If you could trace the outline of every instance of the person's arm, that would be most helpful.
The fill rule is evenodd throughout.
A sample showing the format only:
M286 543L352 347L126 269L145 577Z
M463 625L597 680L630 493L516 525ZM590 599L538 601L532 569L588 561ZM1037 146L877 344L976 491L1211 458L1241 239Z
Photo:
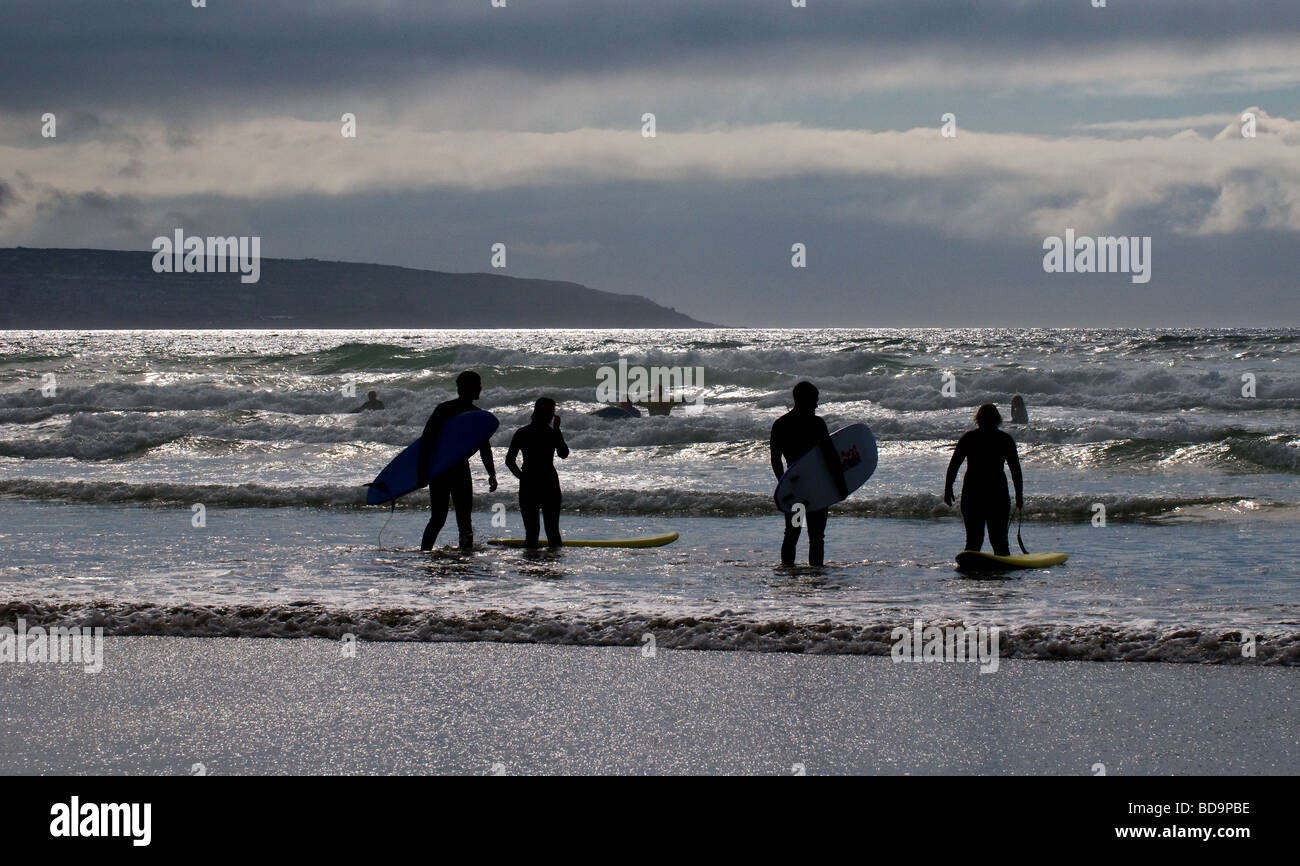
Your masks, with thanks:
M562 459L567 459L570 452L566 443L560 430L560 420L557 415L553 420L553 428L556 439L556 454Z
M511 441L505 459L505 463L509 471L518 479L522 479L522 474L517 462L517 456L520 450L519 438L519 434L517 431Z
M490 439L484 439L480 447L479 451L484 467L488 474L489 478L489 491L494 492L498 486L492 450L490 443Z
M841 499L847 498L849 492L844 478L843 465L838 452L831 439L829 431L823 419L819 418L821 430L819 444L838 494Z
M436 445L441 435L444 419L435 408L427 421L421 436L417 462L418 479L424 484L429 482L428 473Z
M1015 495L1016 509L1023 509L1023 477L1016 444L1013 438L1007 435L1009 448L1006 458L1011 474Z
M965 437L963 436L956 445L946 471L944 500L945 504L951 506L955 500L953 493L953 486L956 480L957 473L966 456L964 447Z
M771 464L774 474L779 482L785 470L783 463L780 445L778 438L778 422L773 425L770 438Z

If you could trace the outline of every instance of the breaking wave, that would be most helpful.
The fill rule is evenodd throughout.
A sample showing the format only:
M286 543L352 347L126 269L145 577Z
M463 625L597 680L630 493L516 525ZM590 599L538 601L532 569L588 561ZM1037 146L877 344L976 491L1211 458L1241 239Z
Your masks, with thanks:
M431 402L413 392L385 391L386 412L347 414L345 408L359 401L314 393L248 395L218 409L213 386L184 386L184 390L151 388L126 393L117 385L103 407L85 401L55 405L0 406L0 425L7 425L0 443L0 456L33 459L113 460L133 457L173 443L191 444L197 454L220 442L320 445L370 443L402 447L421 433ZM1080 445L1095 448L1102 462L1143 464L1175 457L1269 471L1300 472L1300 434L1267 427L1265 415L1250 419L1179 414L1162 418L1106 413L1067 422L1034 422L1011 430L1022 447ZM747 446L766 443L777 405L763 408L747 398L730 402L718 399L697 416L679 411L670 416L612 420L587 415L600 404L562 402L565 433L571 447L583 450L663 446L684 448L719 443ZM892 442L951 443L970 427L966 413L952 411L898 415L867 404L827 407L824 413L832 427L865 420L884 446ZM504 447L513 428L527 423L530 400L493 406L502 423L493 444ZM1211 445L1216 447L1189 454L1176 453L1187 445ZM563 402L564 392L552 390Z
M364 488L361 484L291 485L159 482L104 482L10 478L0 480L0 497L92 504L133 504L174 507L200 502L209 507L242 508L312 507L317 508L389 508L364 505ZM564 490L564 510L589 514L683 517L748 517L773 515L775 506L770 494L664 488L634 490L578 489ZM1231 514L1234 508L1247 509L1257 515L1263 510L1296 509L1296 503L1243 500L1239 497L1058 495L1042 494L1027 498L1024 517L1029 520L1080 521L1092 519L1096 501L1105 504L1108 519L1147 519L1188 511L1204 519ZM853 516L910 519L951 518L955 513L936 494L916 493L872 497L859 495L832 508L833 513ZM516 502L514 492L500 491L475 497L481 509L500 501L513 508ZM396 508L403 510L427 509L427 496L417 492L397 500Z

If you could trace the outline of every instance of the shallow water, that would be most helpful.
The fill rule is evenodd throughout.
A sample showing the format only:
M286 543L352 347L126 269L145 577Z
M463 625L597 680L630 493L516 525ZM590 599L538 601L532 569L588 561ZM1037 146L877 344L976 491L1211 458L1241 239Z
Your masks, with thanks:
M671 621L656 633L683 646L876 652L878 631L902 623L958 620L1049 636L1022 643L1024 655L1051 655L1062 640L1073 657L1226 659L1221 647L1169 636L1249 629L1294 649L1300 633L1300 586L1293 553L1300 516L1300 334L1296 332L982 331L318 332L0 333L0 531L6 552L0 598L23 601L33 616L59 616L57 604L105 602L99 613L111 627L178 633L274 633L306 627L333 629L345 618L363 622L371 637L636 642L649 621ZM512 481L500 464L507 438L542 392L557 398L573 458L560 464L569 536L616 537L674 529L683 535L673 546L645 551L571 550L533 555L494 548L423 555L416 550L427 500L416 494L400 502L378 551L375 536L390 514L361 506L363 485L418 431L460 368L478 368L487 386L479 404L501 416L497 458L503 489L491 497L475 465L479 535L520 534ZM869 423L881 443L880 469L831 519L826 570L774 568L781 526L772 509L766 433L801 376L817 381L829 423ZM1011 392L1025 395L1032 422L1006 428L1018 439L1025 469L1028 548L1069 552L1066 566L987 582L961 578L950 566L963 532L940 498L948 450L982 400L1006 403ZM693 365L705 370L700 413L618 421L593 418L598 369L621 358L632 364ZM371 387L380 392L386 411L348 415ZM259 606L241 620L200 612ZM490 527L493 503L506 505L506 527ZM956 373L957 398L942 393L943 373ZM1241 396L1243 373L1256 376L1256 397ZM190 526L195 503L206 508L207 527ZM485 610L510 618L507 626L484 626ZM356 611L400 610L394 619ZM1107 525L1093 525L1100 502Z

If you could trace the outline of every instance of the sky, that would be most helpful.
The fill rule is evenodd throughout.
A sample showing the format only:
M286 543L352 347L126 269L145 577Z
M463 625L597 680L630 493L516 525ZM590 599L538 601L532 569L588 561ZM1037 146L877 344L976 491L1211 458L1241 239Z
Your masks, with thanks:
M930 326L1300 326L1300 19L1290 0L1029 0L749 0L508 0L502 9L488 0L205 0L6 0L0 7L0 246L147 249L160 234L257 235L264 257L374 262L457 272L491 271L492 245L505 244L507 276L570 280L607 291L640 294L706 321L737 326L841 327ZM1046 240L1073 236L1150 238L1149 280L1135 283L1130 273L1047 273ZM356 137L342 135L344 114L356 116Z

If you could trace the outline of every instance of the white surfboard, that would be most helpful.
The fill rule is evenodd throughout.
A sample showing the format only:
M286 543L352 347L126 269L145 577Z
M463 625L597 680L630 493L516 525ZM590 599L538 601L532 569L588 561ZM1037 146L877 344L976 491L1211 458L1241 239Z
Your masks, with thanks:
M840 501L840 497L821 448L817 447L793 462L778 483L774 496L778 508L787 514L793 512L796 504L802 503L808 511L815 511ZM854 424L831 433L831 440L839 456L848 493L855 491L873 474L878 462L877 444L870 429L865 424Z

